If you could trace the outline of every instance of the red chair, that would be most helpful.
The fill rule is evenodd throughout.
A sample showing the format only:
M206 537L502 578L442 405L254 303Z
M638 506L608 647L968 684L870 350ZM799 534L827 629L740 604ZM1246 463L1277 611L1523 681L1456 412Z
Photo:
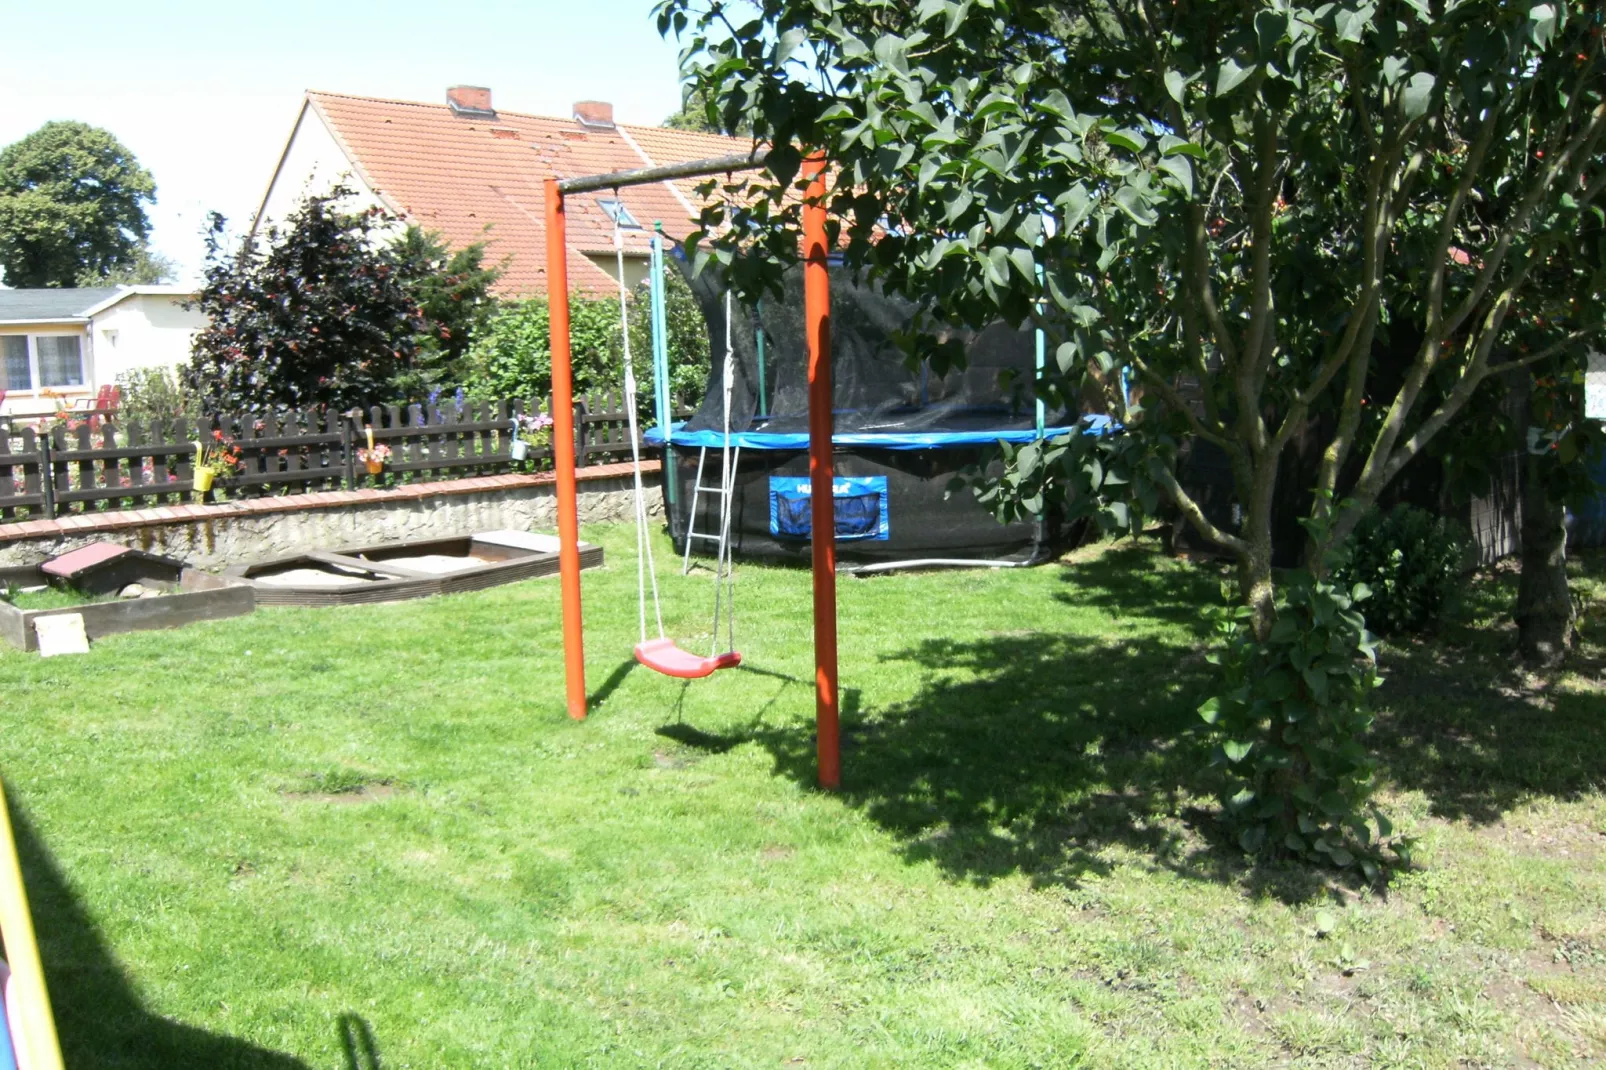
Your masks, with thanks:
M111 416L120 404L120 387L113 385L102 385L93 399L87 398L75 399L72 409L87 411L90 428L97 429L103 418Z

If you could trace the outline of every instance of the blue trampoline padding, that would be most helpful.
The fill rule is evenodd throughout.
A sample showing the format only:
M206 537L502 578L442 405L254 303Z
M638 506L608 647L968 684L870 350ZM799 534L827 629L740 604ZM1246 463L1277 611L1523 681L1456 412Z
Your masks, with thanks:
M913 433L909 432L861 433L840 433L833 436L833 444L837 446L908 450L939 448L950 446L981 446L1003 441L1026 444L1041 438L1050 439L1070 434L1080 430L1087 434L1108 434L1119 427L1107 416L1088 416L1079 425L1046 427L1040 435L1036 430L1010 430ZM731 433L730 444L746 449L773 450L807 450L809 443L807 433L776 433L747 431ZM682 423L673 425L673 446L721 448L725 445L725 435L717 430L683 431ZM660 428L652 427L643 434L647 445L663 446L664 437Z

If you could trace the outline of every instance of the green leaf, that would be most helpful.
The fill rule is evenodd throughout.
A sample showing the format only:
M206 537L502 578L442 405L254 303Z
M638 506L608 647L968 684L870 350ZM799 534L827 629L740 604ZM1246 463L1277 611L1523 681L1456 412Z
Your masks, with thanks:
M1131 128L1123 128L1123 129L1107 132L1104 137L1109 144L1135 152L1140 152L1148 145L1148 140L1141 132Z
M1175 178L1186 196L1192 197L1194 190L1194 177L1192 165L1186 156L1175 156L1161 160L1159 169Z
M1359 43L1370 24L1376 10L1368 5L1359 9L1341 9L1335 16L1335 27L1340 42Z
M1067 373L1075 364L1079 356L1079 350L1075 342L1064 342L1056 349L1056 363L1061 373Z
M783 142L771 147L765 160L765 166L781 185L790 185L797 174L801 164L801 154L795 146L788 142Z
M1228 94L1249 78L1255 71L1255 66L1242 67L1232 58L1224 59L1218 69L1215 91L1216 96L1223 96Z
M951 2L947 4L948 10L948 15L944 30L945 37L954 37L971 7L971 0L960 0L960 2Z
M1225 741L1223 745L1223 750L1229 761L1236 764L1244 760L1249 754L1254 746L1253 741L1242 742L1238 741Z
M1080 181L1063 192L1055 202L1065 209L1064 227L1067 232L1072 231L1081 226L1092 210L1093 202L1087 189Z
M1164 82L1167 92L1174 101L1180 104L1184 102L1186 88L1191 80L1178 71L1168 70L1164 75Z
M1418 72L1409 79L1403 91L1402 104L1407 119L1417 119L1425 114L1429 106L1436 81L1435 76L1426 72Z
M1185 155L1202 160L1207 160L1209 156L1208 152L1200 145L1180 139L1175 139L1174 143L1168 144L1162 141L1161 154L1164 158L1179 155Z
M1549 3L1536 5L1530 8L1527 16L1533 25L1531 32L1534 44L1540 48L1547 48L1555 32L1557 18L1555 7Z
M1142 226L1152 226L1158 221L1158 215L1151 206L1146 193L1129 184L1121 187L1114 195L1114 200L1118 207L1135 222Z
M1037 278L1036 271L1036 264L1032 252L1029 248L1017 246L1009 250L1009 260L1026 283L1035 283Z
M1286 13L1266 9L1256 14L1254 22L1260 54L1263 59L1269 58L1274 51L1288 29L1288 17Z
M1324 938L1335 932L1338 926L1338 919L1331 911L1321 910L1315 915L1315 931L1318 936Z
M786 62L808 38L808 30L804 27L794 27L781 34L779 38L776 53L777 59L781 62Z
M1001 287L1008 284L1010 265L1009 253L1004 248L995 246L986 254L987 274L990 280L996 285Z
M1056 87L1045 95L1035 106L1040 110L1063 119L1068 119L1075 113L1065 93Z

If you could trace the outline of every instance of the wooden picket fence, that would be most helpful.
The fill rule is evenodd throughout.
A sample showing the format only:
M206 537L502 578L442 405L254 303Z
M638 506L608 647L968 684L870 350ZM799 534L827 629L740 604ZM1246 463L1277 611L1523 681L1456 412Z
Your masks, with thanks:
M233 441L242 456L240 472L218 482L201 499L206 500L444 480L550 468L551 447L531 448L523 462L511 457L514 418L533 410L526 401L497 401L442 407L434 405L376 406L361 415L313 411L215 417L195 422L84 422L72 427L59 423L47 430L13 426L0 416L0 522L187 502L194 497L193 470L196 440L214 441L217 431ZM630 458L628 415L618 391L585 396L575 407L577 465L593 464ZM356 456L370 441L387 446L393 453L382 474L372 477Z

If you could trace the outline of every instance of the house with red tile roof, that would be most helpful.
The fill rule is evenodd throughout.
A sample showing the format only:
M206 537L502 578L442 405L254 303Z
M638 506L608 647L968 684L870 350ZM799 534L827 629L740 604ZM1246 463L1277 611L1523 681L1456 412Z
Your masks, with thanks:
M496 289L509 298L546 292L544 180L643 168L744 153L753 149L749 141L706 133L616 123L610 103L579 101L568 119L496 110L489 88L458 86L447 89L446 103L440 105L309 91L252 224L253 232L286 218L307 195L324 193L339 181L353 189L358 206L377 206L401 220L441 234L454 249L485 241L488 263L503 263L504 271ZM613 216L625 224L626 283L635 286L645 275L649 236L656 223L677 242L693 230L699 179L660 182L567 199L570 281L576 291L603 294L617 291Z

